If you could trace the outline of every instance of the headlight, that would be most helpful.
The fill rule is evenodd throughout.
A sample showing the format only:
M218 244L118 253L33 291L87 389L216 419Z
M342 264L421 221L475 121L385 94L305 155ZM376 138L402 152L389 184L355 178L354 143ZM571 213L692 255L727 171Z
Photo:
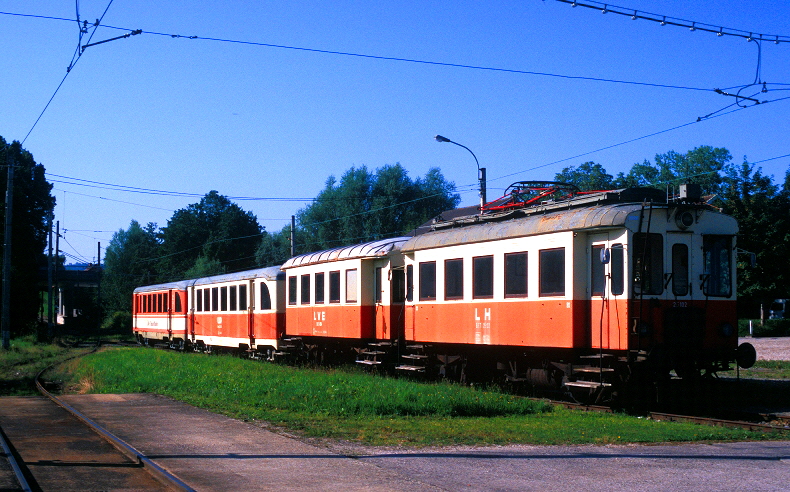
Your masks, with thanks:
M734 326L729 323L725 322L719 326L719 333L722 337L727 338L731 337L735 332Z

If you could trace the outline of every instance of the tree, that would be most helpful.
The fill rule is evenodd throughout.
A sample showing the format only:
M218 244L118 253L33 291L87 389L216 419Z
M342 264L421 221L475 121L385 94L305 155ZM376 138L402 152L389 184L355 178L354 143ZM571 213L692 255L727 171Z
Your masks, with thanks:
M162 257L158 263L161 273L160 280L165 281L184 278L188 271L206 273L221 273L217 267L221 265L221 271L239 271L255 267L255 253L260 241L263 230L254 214L244 210L216 191L211 191L199 201L175 212L159 235L162 245Z
M297 243L301 252L320 250L406 234L440 212L456 207L461 198L454 190L454 184L446 180L437 168L430 169L425 177L412 181L403 167L397 163L393 165L386 165L372 173L365 167L353 167L344 173L339 182L332 176L327 179L325 187L311 204L298 212Z
M15 166L14 178L11 262L11 300L10 325L12 332L20 333L30 331L35 327L39 308L38 290L39 271L46 272L47 261L45 254L48 231L48 219L54 211L55 199L51 194L52 185L46 181L44 166L35 162L33 156L16 141L9 144L0 136L0 164L6 171L8 162ZM5 172L0 180L0 196L5 197L7 184ZM5 224L5 201L0 206L0 224ZM0 225L0 244L5 244L4 228Z
M102 300L105 313L109 315L116 311L129 311L132 294L135 287L156 283L158 279L156 268L161 246L157 238L157 225L149 222L144 228L136 220L132 220L128 229L116 231L113 236L105 251L105 259L102 286Z
M790 255L790 219L787 212L790 207L790 194L787 189L787 179L781 192L769 176L763 175L761 169L750 164L745 160L740 166L730 165L725 169L726 173L721 192L721 203L724 212L738 219L739 227L737 246L744 254L739 256L738 288L739 300L739 308L744 316L755 317L759 305L769 302L773 299L787 296L790 283L790 266L786 260ZM746 253L756 253L756 264L752 266Z
M614 188L613 176L607 173L601 164L589 161L582 164L577 168L572 166L564 168L561 172L555 175L555 180L576 185L582 191L607 190Z
M655 155L655 164L651 164L647 159L640 164L635 164L628 174L619 173L614 182L616 186L622 188L644 186L654 187L660 189L674 189L685 183L695 183L701 186L703 195L711 195L719 193L722 180L721 173L732 159L729 151L724 148L715 148L708 146L699 146L683 154L672 151Z

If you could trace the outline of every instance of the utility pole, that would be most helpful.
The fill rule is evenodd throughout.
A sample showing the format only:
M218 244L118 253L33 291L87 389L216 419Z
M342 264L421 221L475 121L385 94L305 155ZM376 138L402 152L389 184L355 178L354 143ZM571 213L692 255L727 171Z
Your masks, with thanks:
M54 329L53 316L54 312L53 287L53 271L54 267L53 248L52 240L53 240L52 222L53 218L53 214L51 212L48 216L48 272L47 276L48 288L48 300L47 304L48 320L48 330L47 334L50 341L54 335Z
M5 219L3 261L2 286L2 315L0 321L0 329L2 341L2 348L6 350L10 349L10 289L12 232L11 234L12 222L13 194L14 165L10 155L11 151L11 146L6 143L7 179Z
M291 257L295 256L295 217L293 214L291 218L290 242L290 255Z
M97 318L97 344L100 339L100 329L102 321L101 293L101 273L102 275L101 266L101 243L98 241L97 254L97 304L96 308Z

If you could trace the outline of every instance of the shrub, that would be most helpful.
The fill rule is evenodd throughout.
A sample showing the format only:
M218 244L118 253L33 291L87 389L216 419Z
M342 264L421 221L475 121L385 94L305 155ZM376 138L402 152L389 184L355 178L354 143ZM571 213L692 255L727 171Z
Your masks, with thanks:
M130 312L122 311L116 311L106 317L101 326L101 330L106 334L128 334L131 332L132 322L132 316Z
M765 325L761 324L759 319L750 321L752 321L753 337L777 337L790 336L790 319L773 319L766 320ZM749 336L749 319L740 319L738 327L739 336Z

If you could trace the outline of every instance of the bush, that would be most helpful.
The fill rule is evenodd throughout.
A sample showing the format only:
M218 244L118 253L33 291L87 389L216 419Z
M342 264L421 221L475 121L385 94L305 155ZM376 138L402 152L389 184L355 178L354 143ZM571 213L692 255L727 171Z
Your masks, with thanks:
M767 320L763 326L758 318L757 320L752 320L753 332L753 337L779 337L790 336L790 319L777 319ZM740 319L738 327L739 336L749 336L749 319Z
M102 334L127 334L131 333L132 325L132 316L130 312L122 311L116 311L106 317L101 326Z

